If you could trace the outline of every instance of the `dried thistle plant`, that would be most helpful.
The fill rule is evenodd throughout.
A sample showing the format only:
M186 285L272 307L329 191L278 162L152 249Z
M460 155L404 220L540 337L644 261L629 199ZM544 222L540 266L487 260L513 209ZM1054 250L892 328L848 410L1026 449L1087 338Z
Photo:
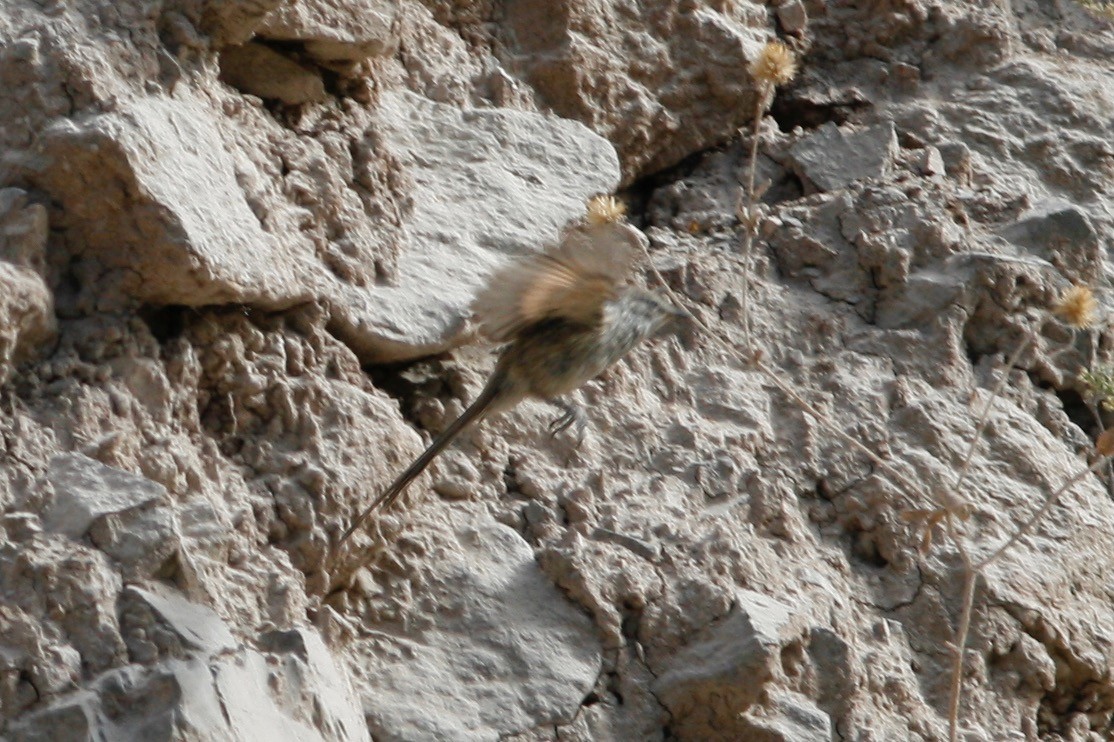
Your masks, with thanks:
M744 336L748 351L753 353L749 308L751 257L753 243L759 221L754 205L755 197L755 179L759 133L763 114L772 101L775 88L791 81L797 73L797 61L794 52L782 42L775 40L767 43L748 67L757 87L746 188L739 200L736 210L743 225L743 243L742 247L743 281L741 303L741 314Z
M611 195L600 195L588 200L586 217L589 224L596 226L621 222L627 214L627 205Z
M797 70L797 65L795 56L791 49L783 43L775 40L767 43L756 58L750 65L749 71L756 81L762 85L774 87L786 84L795 77Z
M1003 556L1019 541L1037 526L1063 494L1087 477L1108 466L1114 453L1114 432L1107 430L1099 435L1095 445L1097 460L1077 473L1048 495L1040 507L998 547L982 558L975 558L969 539L954 527L950 519L942 519L964 565L963 602L953 648L955 655L952 671L949 707L949 741L958 741L958 718L963 689L962 673L964 656L972 619L976 582L985 569ZM1096 325L1099 304L1091 288L1076 284L1065 291L1050 310L1074 329L1090 329ZM1097 403L1108 409L1114 409L1114 367L1102 366L1080 372L1079 379L1086 386L1093 403ZM996 386L976 427L976 432L952 491L957 493L964 480L975 445L985 427L990 407L997 397L1007 373ZM1007 370L1014 367L1023 352L1033 343L1034 334L1027 334L1006 364Z
M1073 328L1080 329L1092 326L1095 322L1098 307L1098 303L1091 289L1081 285L1076 285L1066 290L1054 307L1054 312Z

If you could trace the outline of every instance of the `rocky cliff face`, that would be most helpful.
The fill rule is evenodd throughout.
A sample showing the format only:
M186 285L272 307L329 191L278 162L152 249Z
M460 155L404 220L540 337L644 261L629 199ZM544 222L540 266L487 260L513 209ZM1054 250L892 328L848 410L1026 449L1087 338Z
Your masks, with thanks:
M958 716L960 738L1105 740L1114 734L1111 474L1091 445L1109 420L1087 372L1102 376L1114 350L1106 315L1114 218L1114 30L1103 1L1029 0L981 5L950 0L788 0L780 4L692 0L273 0L133 2L4 0L0 40L0 735L14 740L946 740L951 676L968 572L1057 494L1030 532L976 576ZM368 563L328 595L327 551L351 518L481 389L492 351L469 341L468 300L493 267L543 245L595 195L618 187L650 240L653 266L706 328L648 345L580 393L590 413L585 441L547 435L548 408L529 403L468 435L357 543ZM757 171L762 207L747 281L736 208L746 180L757 91L747 66L772 37L798 52L800 74L777 95L759 131ZM1050 312L1071 285L1090 286L1100 302L1094 325ZM747 305L759 361L746 349L742 306Z

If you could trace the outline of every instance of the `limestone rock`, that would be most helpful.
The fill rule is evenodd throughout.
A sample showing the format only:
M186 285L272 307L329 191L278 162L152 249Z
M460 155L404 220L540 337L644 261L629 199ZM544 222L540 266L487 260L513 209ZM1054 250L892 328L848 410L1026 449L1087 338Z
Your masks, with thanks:
M187 654L213 655L236 648L237 643L223 621L213 610L190 601L172 589L154 583L146 587L129 586L122 595L123 613L127 618L122 627L126 637L144 636L156 643L160 654L182 655Z
M43 133L42 148L46 163L37 180L64 208L64 225L70 229L88 257L103 266L100 281L115 281L126 295L160 304L194 305L235 301L275 307L303 302L311 294L298 277L300 257L263 229L237 183L237 167L210 114L195 104L169 100L150 100L113 113L96 115L77 122L62 120Z
M329 65L357 63L367 58L390 55L398 45L391 28L398 10L395 3L384 0L306 0L301 2L284 4L266 17L258 30L259 37L281 41L297 41L304 45L305 52L323 64Z
M731 612L721 621L710 627L667 661L654 684L655 693L670 710L678 727L686 738L725 739L742 738L736 717L761 699L766 684L775 683L781 672L780 661L781 652L792 643L801 641L805 628L802 618L788 605L763 595L749 591L740 591Z
M857 131L847 131L829 122L789 150L789 163L806 185L806 191L836 191L858 180L883 177L889 172L898 151L896 132L892 121Z
M277 631L260 638L272 659L280 660L285 667L284 680L286 696L294 700L303 708L313 708L320 720L317 726L325 739L345 739L360 740L369 739L363 711L353 693L351 679L336 661L332 651L315 631L303 627L284 631Z
M435 738L477 740L571 719L580 702L595 681L601 662L600 643L585 615L559 597L557 589L536 570L531 550L517 534L502 525L486 525L459 533L465 551L441 561L428 588L438 594L441 604L428 629L406 637L400 645L406 651L366 667L368 716L374 736L389 739ZM452 715L440 712L447 704L457 710Z
M42 205L28 203L27 194L18 188L0 189L0 385L10 378L13 365L42 350L45 344L56 331L53 297L44 280L46 246L48 235L48 222L46 210Z
M673 0L644 8L620 2L595 3L588 0L514 0L505 4L503 61L509 69L524 76L540 94L544 103L563 116L578 120L613 143L620 155L624 183L674 164L690 152L701 150L728 138L753 114L754 90L746 69L765 41L766 31L749 4L694 4Z
M509 256L537 249L571 218L580 215L589 196L612 190L618 178L614 151L606 142L574 122L503 109L463 111L409 94L390 94L383 97L377 139L412 181L413 209L405 225L406 240L393 281L370 288L342 280L320 260L312 245L292 235L282 240L264 229L238 182L241 171L209 114L192 104L168 100L91 118L80 124L60 123L45 134L43 148L47 163L36 179L65 208L64 222L99 271L88 278L101 289L97 302L108 302L106 285L118 285L117 305L128 297L159 304L245 303L272 308L288 307L318 297L334 305L336 328L366 360L389 361L444 349L459 334L473 295L485 277Z
M363 357L383 361L431 352L443 347L459 333L473 297L487 275L508 258L539 249L544 242L554 239L567 220L582 215L589 196L612 191L619 178L614 150L603 140L576 122L501 109L463 111L410 94L390 94L383 97L377 127L383 150L391 155L411 180L412 209L406 221L406 243L392 284L378 286L374 292L349 292L335 315L336 327Z
M787 33L800 34L804 32L807 26L808 20L807 12L801 0L789 0L777 6L776 12L779 24Z
M265 739L280 742L325 742L339 739L361 741L370 739L358 706L352 699L348 678L337 668L320 641L307 637L303 652L290 650L266 655L246 648L209 660L201 658L174 659L152 666L132 665L104 673L92 681L87 689L71 693L46 708L24 716L9 728L10 739L28 742L87 739L140 740L178 738L212 740L242 740Z
M222 51L220 59L222 80L243 92L267 99L273 99L291 105L323 101L327 95L320 73L304 66L259 43L249 42L242 45L229 47Z
M10 739L14 742L52 742L66 740L81 740L94 739L97 731L97 710L96 695L87 691L77 693L17 720L10 728Z
M1062 199L1049 199L1038 203L1022 215L1017 222L1002 229L1000 233L1003 237L1040 258L1051 261L1071 281L1082 284L1092 284L1102 272L1103 254L1099 238L1086 212L1078 206Z
M244 43L253 36L267 15L277 8L289 2L289 0L208 0L204 4L202 19L202 26L218 45L235 45Z
M54 491L54 501L44 520L48 528L76 539L84 535L97 519L166 500L167 494L163 486L148 479L104 465L81 454L72 453L55 456L51 461L48 476Z
M756 711L747 711L744 721L752 727L745 732L745 738L757 742L831 742L837 738L834 734L830 717L808 698L797 693L781 691L773 691L763 709Z

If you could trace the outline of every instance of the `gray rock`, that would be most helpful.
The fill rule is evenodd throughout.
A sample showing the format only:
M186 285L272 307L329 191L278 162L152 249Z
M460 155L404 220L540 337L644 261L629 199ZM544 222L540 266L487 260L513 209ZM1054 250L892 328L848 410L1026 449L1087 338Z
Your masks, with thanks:
M8 739L12 742L85 742L96 738L98 705L96 695L88 691L81 691L70 695L42 709L26 715L15 721L8 728Z
M751 725L744 738L752 742L830 742L835 738L830 717L807 697L790 691L776 690L771 693L760 711L745 714L745 722Z
M327 740L368 740L367 732L346 683L340 686L321 685L321 676L307 672L307 666L299 660L289 661L279 656L273 666L260 652L243 650L232 655L208 661L202 659L170 660L153 668L128 667L101 677L97 683L105 713L96 729L107 739L138 740L180 738L210 740L274 740L278 742L323 742ZM332 711L344 703L345 717L339 720Z
M922 174L929 176L944 174L946 169L941 153L936 147L929 146L925 148L919 156L918 161L918 166Z
M473 295L486 275L508 257L540 248L570 219L581 215L588 197L612 190L618 181L618 166L611 146L579 124L549 116L499 109L463 111L410 94L385 94L380 102L377 142L411 183L412 209L406 218L403 251L392 279L370 287L342 280L321 260L317 247L295 234L279 239L264 229L237 178L244 177L210 114L192 102L152 101L74 123L62 121L44 134L42 148L46 163L36 181L65 207L65 224L104 268L96 301L118 304L129 297L157 304L201 305L239 302L277 310L318 297L332 304L334 329L366 361L390 361L445 349L459 336ZM119 181L123 177L137 193L124 208Z
M458 534L465 550L452 559L440 559L427 588L437 592L439 608L426 631L402 633L401 651L381 655L381 660L366 667L367 713L375 738L479 740L570 720L600 671L601 646L588 618L564 599L536 568L532 551L516 532L501 525L489 525Z
M777 7L776 14L780 25L785 32L792 34L800 34L806 29L808 21L807 12L801 0L788 0Z
M43 205L30 202L27 192L17 188L2 188L0 192L0 260L17 266L31 269L38 273L42 273L45 267L45 253L49 232L48 213Z
M247 739L274 740L278 742L305 742L329 739L293 715L283 711L293 698L276 698L270 688L271 670L265 658L259 653L250 651L236 658L215 663L209 668L220 708L226 715L226 725L229 731ZM366 729L363 725L350 729L353 739L367 739ZM333 689L321 689L326 694ZM312 711L306 718L313 718ZM316 710L311 704L308 709Z
M262 44L250 42L239 46L228 47L220 54L221 80L243 92L267 99L278 100L286 104L295 105L325 100L327 96L321 74L315 69L308 68Z
M1048 260L1072 281L1084 284L1091 284L1101 275L1104 257L1099 238L1086 212L1079 207L1065 200L1053 198L1037 203L1016 222L1000 230L1001 236L1038 257Z
M152 507L148 505L136 507L120 512L106 514L94 520L88 531L90 539L95 546L117 561L128 579L139 579L154 576L182 546L172 509L168 507Z
M204 656L236 649L237 643L223 620L210 608L190 601L174 590L158 583L153 583L146 587L129 586L123 591L121 599L126 605L121 622L126 639L133 637L140 631L149 638L157 639L158 629L167 629L170 635L160 650L176 655L198 652Z
M110 467L81 454L69 453L55 456L51 459L47 476L53 488L54 498L45 518L46 528L76 539L82 537L96 520L106 515L119 513L158 502L165 502L168 494L163 486L143 477Z
M371 57L390 55L397 47L397 40L391 32L398 9L394 3L381 0L306 0L301 2L282 5L267 16L257 32L260 37L274 40L302 42L307 53L323 64L355 63Z
M811 135L794 145L788 152L788 163L805 184L806 192L840 190L859 180L883 177L889 173L898 151L896 130L892 121L855 131L847 131L828 121Z
M222 740L264 740L280 742L324 742L328 740L369 740L361 711L353 695L349 678L336 666L320 638L307 629L286 632L300 637L298 650L287 648L268 657L254 650L241 650L215 658L170 659L150 667L132 665L106 672L90 681L87 688L66 695L50 706L23 717L9 727L11 742L83 742L87 740L151 740L174 739Z
M204 31L212 36L218 46L242 44L247 41L254 35L266 16L276 8L286 3L288 0L222 0L218 2L205 3L201 24Z
M906 283L891 294L886 294L875 306L875 325L885 328L926 328L949 307L955 304L962 298L965 287L964 280L950 273L936 270L923 270L911 274Z
M41 141L44 166L35 179L65 210L64 224L109 273L101 282L102 296L111 295L106 286L114 277L125 295L159 304L199 305L228 302L252 303L273 307L288 306L308 298L299 254L263 230L237 181L237 168L211 114L195 103L151 99L135 105L122 105L116 112L88 117L77 123L64 119L44 132ZM121 182L135 191L124 209Z
M767 39L766 23L755 20L748 7L734 4L691 4L676 0L655 3L652 10L629 11L617 3L598 4L589 0L514 0L505 4L499 28L504 43L498 52L506 67L524 77L539 92L542 101L562 116L581 121L613 143L620 155L624 184L677 163L687 155L728 139L753 115L755 89L747 69Z
M316 726L327 739L360 740L369 737L362 710L353 692L351 680L336 662L330 650L316 631L303 627L281 632L274 632L261 638L261 643L277 654L285 669L286 696L305 708L314 708L317 720Z
M98 693L99 710L93 738L120 740L174 740L186 691L178 681L173 671L161 666L145 667L131 665L104 673L89 685Z
M487 275L507 258L539 249L543 242L554 240L567 220L582 215L589 196L610 192L618 182L618 163L611 145L579 124L554 117L500 109L462 111L409 93L383 95L377 127L384 150L411 179L413 206L406 225L407 241L392 285L380 285L372 292L350 293L333 317L338 330L358 353L369 360L391 360L441 350L461 332L473 295Z
M970 181L971 169L971 149L963 142L946 142L938 145L937 148L943 161L947 175L962 184L966 184Z
M781 651L790 643L801 639L805 630L803 619L784 603L752 591L740 591L731 612L720 621L706 629L664 663L654 683L654 693L671 712L678 730L687 738L722 739L739 738L738 716L761 699L767 684L776 684L782 673L780 659Z
M44 281L45 253L49 229L46 209L42 205L29 203L26 192L13 188L0 189L0 385L9 379L14 365L40 351L56 331L53 294Z

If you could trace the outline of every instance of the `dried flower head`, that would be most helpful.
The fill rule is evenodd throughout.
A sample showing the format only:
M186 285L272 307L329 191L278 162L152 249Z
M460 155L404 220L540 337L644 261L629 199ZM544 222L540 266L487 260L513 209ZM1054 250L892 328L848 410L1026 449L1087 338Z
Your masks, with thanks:
M758 56L750 65L750 71L755 80L762 84L772 86L778 86L786 84L794 78L797 71L797 65L794 53L784 43L775 40L765 44Z
M1054 308L1055 312L1070 325L1077 328L1083 328L1091 326L1094 322L1098 304L1090 288L1080 285L1075 285L1066 291Z
M762 218L762 214L759 208L749 206L740 198L736 206L736 214L740 223L748 233L752 235L757 234L760 223Z
M627 206L613 196L600 195L590 199L587 205L587 221L594 226L619 222L624 219L627 212Z

